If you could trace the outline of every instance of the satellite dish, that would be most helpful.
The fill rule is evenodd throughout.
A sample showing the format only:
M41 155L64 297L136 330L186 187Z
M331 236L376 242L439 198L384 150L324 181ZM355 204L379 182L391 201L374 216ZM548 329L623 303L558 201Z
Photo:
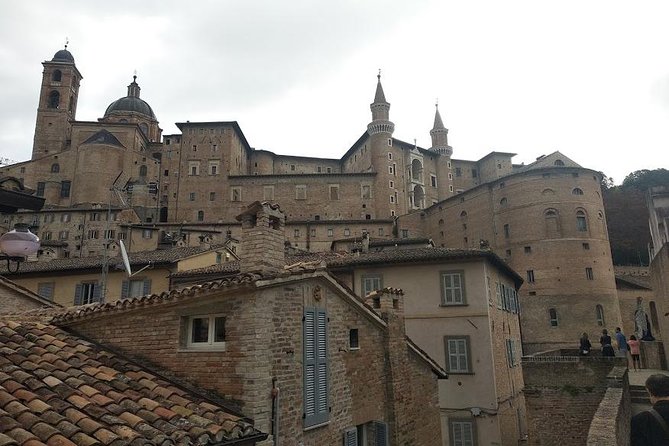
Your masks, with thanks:
M119 240L121 250L121 254L124 266L127 272L129 278L132 274L128 256L126 249L122 240Z

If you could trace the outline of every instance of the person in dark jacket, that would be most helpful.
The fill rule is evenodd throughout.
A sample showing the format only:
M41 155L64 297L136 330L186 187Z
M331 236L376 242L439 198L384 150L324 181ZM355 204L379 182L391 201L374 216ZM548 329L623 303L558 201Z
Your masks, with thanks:
M602 347L602 355L606 357L615 357L615 350L613 349L611 337L608 334L608 330L604 329L600 338L600 343Z
M631 446L664 446L669 445L669 376L662 374L653 374L645 382L646 389L649 394L651 403L654 407L650 410L642 412L632 417L631 424ZM651 412L655 410L655 414Z
M592 347L588 337L587 331L586 333L585 331L580 339L580 345L579 350L580 350L579 354L584 356L589 354Z

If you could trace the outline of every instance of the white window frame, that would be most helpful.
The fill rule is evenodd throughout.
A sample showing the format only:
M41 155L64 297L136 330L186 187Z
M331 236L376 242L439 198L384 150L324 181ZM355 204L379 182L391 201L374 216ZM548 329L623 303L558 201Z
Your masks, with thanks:
M365 274L361 276L361 295L363 298L373 291L383 289L383 276L380 274Z
M474 421L470 419L453 419L449 421L449 442L451 446L476 446L477 443L476 438ZM459 438L456 435L456 429L460 429L462 434ZM467 433L470 436L467 438Z
M225 329L226 315L224 314L202 314L200 315L192 315L187 317L186 326L185 343L186 349L199 350L224 350L226 345L226 340L217 342L213 341L215 332L215 322L217 318L224 318L224 327ZM208 319L208 327L207 342L192 342L193 322L197 319Z

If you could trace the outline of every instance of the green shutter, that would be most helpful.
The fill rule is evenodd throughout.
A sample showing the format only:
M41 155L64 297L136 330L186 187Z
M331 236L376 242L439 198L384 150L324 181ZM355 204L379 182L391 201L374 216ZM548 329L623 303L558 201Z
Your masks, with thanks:
M92 302L101 302L101 283L97 282L93 284L93 295Z
M375 446L388 446L389 443L388 438L388 428L386 423L382 422L374 422L375 434Z
M128 280L124 280L122 283L121 297L123 298L127 298L129 295L129 286L130 284Z
M356 428L352 428L347 430L344 432L344 440L343 442L344 446L358 446L358 439L357 430Z

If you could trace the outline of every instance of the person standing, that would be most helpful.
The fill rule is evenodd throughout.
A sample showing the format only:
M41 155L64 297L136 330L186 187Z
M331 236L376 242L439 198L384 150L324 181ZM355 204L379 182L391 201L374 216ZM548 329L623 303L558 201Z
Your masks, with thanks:
M615 335L618 349L619 355L624 357L627 358L628 348L628 346L627 341L625 336L622 332L620 327L616 327L616 331Z
M638 341L635 335L631 335L628 343L632 360L633 367L635 371L641 369L640 360L640 341Z
M650 410L644 411L632 417L631 421L630 446L665 446L669 444L669 428L666 423L669 423L669 376L662 374L653 374L645 381L645 386L650 398L650 401L653 406Z
M613 349L611 337L608 335L608 331L605 329L602 330L602 335L600 338L600 342L602 349L602 356L609 357L615 357L615 350Z
M588 355L589 355L592 346L588 338L588 335L585 331L580 339L580 341L579 354L583 356Z

